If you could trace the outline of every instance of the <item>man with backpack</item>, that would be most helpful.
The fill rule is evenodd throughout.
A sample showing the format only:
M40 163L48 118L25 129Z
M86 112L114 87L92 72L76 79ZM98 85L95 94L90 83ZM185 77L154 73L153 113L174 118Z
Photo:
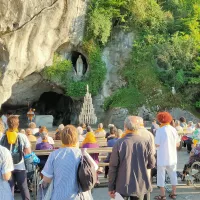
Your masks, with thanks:
M12 172L12 176L9 182L12 191L14 196L14 187L16 182L18 184L17 185L20 190L21 196L23 200L30 200L30 195L27 183L27 175L24 160L24 155L32 153L31 152L30 143L27 137L23 134L18 132L19 123L19 119L18 116L12 115L7 119L8 129L5 135L1 138L0 144L8 149L11 153L14 165L14 171Z

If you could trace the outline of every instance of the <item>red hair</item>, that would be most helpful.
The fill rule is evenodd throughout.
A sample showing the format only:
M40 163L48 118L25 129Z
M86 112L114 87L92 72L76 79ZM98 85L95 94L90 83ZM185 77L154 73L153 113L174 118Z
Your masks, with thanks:
M157 115L157 120L161 123L171 123L171 122L173 119L170 113L166 112L159 112Z

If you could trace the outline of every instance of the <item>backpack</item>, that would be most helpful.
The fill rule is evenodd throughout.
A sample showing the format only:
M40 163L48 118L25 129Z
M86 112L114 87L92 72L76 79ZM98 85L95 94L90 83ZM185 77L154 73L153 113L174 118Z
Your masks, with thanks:
M23 156L22 146L21 143L22 145L22 140L18 134L15 144L12 145L12 149L11 150L11 146L8 142L7 136L5 135L4 135L1 140L0 144L5 147L9 150L12 156L13 162L15 164L17 164L22 160Z
M82 192L85 192L90 190L95 186L97 178L97 176L94 164L91 162L90 158L85 155L83 155L82 154L80 163L78 167L78 182L82 190Z

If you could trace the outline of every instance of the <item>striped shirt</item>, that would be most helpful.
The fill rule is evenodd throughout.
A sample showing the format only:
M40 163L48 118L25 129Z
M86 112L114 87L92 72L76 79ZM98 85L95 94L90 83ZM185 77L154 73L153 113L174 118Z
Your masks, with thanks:
M8 182L4 180L3 179L2 175L7 173L13 171L14 169L12 158L10 153L9 150L4 147L0 145L0 199L5 200L14 200L11 190L11 189Z
M51 153L48 159L42 172L43 175L49 178L52 178L54 182L53 189L51 200L75 200L79 190L77 180L77 172L78 166L80 162L81 150L77 148L73 147L67 148L69 147L65 148L61 148Z

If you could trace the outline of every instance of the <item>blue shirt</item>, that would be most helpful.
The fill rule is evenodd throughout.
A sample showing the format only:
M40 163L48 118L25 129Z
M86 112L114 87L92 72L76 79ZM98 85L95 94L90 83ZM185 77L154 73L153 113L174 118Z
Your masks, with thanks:
M14 200L9 183L7 181L3 180L3 174L5 174L14 170L14 168L12 158L10 153L8 149L0 145L0 199L5 200Z
M107 146L109 147L113 147L116 142L118 139L119 138L113 138L107 141Z
M51 153L48 159L42 172L43 175L49 178L52 178L54 182L53 189L54 187L51 200L75 200L79 190L78 185L77 178L77 174L78 166L80 162L81 150L77 148L73 147L67 148L69 147L65 148L61 148Z
M108 138L107 145L109 147L113 147L117 141L119 139L117 138ZM104 162L109 163L110 162L110 158L111 154L110 152Z

